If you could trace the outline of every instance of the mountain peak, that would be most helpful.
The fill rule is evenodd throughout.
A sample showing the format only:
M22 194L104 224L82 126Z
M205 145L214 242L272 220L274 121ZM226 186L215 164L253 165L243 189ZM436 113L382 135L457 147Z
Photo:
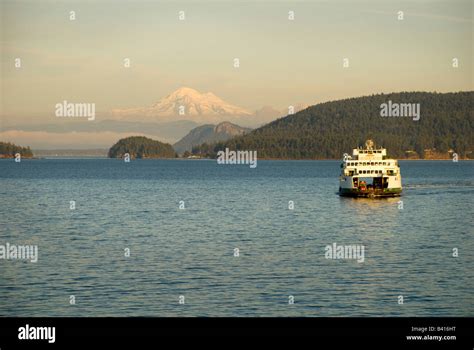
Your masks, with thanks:
M203 93L188 87L181 87L152 105L145 114L171 118L175 120L180 119L186 119L206 123L218 123L231 118L238 121L240 117L248 117L252 114L244 109L226 102L211 92Z
M202 93L190 87L181 87L159 100L155 103L148 107L144 107L120 110L113 110L112 113L115 117L131 119L140 118L149 121L165 121L188 120L200 123L208 123L217 124L221 122L229 120L241 124L250 124L253 120L254 115L245 109L231 104L225 101L211 92Z
M227 121L225 121L215 125L209 124L200 126L193 129L184 137L173 145L174 149L179 153L192 150L193 146L201 145L203 143L211 143L221 141L225 141L233 137L246 134L251 131L251 129L242 127Z
M202 95L200 92L194 89L187 87L180 87L180 88L176 90L166 97L174 97L193 96L198 96Z
M234 136L243 134L248 130L245 128L243 128L237 125L227 121L224 121L215 126L214 131L216 133L225 133Z

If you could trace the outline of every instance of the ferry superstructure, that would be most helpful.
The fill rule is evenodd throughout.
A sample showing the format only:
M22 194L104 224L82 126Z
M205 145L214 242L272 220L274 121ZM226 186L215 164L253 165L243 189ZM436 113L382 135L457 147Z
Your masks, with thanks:
M339 186L339 193L341 196L360 197L367 197L371 198L378 197L393 197L400 196L402 192L402 184L400 168L397 160L388 158L386 148L375 148L373 140L367 140L365 146L353 149L352 156L345 154L341 166L341 172Z

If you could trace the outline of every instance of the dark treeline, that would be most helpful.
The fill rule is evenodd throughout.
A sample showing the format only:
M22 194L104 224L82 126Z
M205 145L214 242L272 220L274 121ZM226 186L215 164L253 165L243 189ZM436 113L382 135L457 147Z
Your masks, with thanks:
M258 150L258 158L293 159L339 159L345 152L350 153L353 147L364 145L366 139L373 139L377 146L384 146L391 157L405 158L408 150L416 153L422 159L426 150L432 150L438 153L446 153L451 150L457 153L461 157L473 158L474 141L473 128L474 124L473 105L474 92L444 93L410 92L401 93L382 94L323 103L308 108L293 115L279 119L253 131L247 135L236 137L228 141L211 144L203 144L193 148L193 154L215 158L217 152L227 147L233 150ZM380 117L381 105L390 100L394 103L420 103L420 119L416 121L409 117Z
M113 158L121 158L125 153L129 153L131 158L174 158L178 156L170 144L164 143L141 136L134 136L119 140L118 142L111 147L108 153L108 157Z
M24 158L29 158L33 157L33 154L29 146L27 147L22 147L11 143L5 142L0 142L0 158L12 158L14 157L16 153L18 153Z

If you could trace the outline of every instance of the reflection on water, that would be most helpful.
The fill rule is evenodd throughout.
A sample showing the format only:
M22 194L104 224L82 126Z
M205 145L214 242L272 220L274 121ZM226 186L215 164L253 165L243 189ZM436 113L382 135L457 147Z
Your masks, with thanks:
M23 161L19 164L0 159L0 196L0 242L37 244L39 248L39 263L0 260L0 315L17 316L408 316L472 316L474 309L472 296L474 249L470 219L473 213L473 162L401 162L404 186L403 197L376 200L344 198L337 196L339 161L259 161L257 169L235 166L218 166L214 161L182 161L138 160L126 165L118 160L100 159ZM342 245L359 244L365 246L365 262L324 259L325 246L335 243ZM452 247L460 248L460 257L452 258ZM178 295L186 295L186 305L178 305ZM76 295L76 306L69 305L69 295ZM69 200L76 200L76 210L69 210ZM398 295L404 295L405 305L397 305ZM288 305L288 295L295 296L295 305ZM124 257L124 248L130 248L130 257ZM185 209L179 210L179 201L184 201ZM234 248L239 248L240 256L234 257ZM294 202L294 210L289 209L289 201ZM403 209L399 209L399 200L403 201Z

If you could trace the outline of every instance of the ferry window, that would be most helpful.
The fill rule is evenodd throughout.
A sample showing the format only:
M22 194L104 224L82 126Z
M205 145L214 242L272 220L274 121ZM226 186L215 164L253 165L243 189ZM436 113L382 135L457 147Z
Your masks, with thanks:
M384 163L381 165L385 166L386 164L386 162L382 162Z

